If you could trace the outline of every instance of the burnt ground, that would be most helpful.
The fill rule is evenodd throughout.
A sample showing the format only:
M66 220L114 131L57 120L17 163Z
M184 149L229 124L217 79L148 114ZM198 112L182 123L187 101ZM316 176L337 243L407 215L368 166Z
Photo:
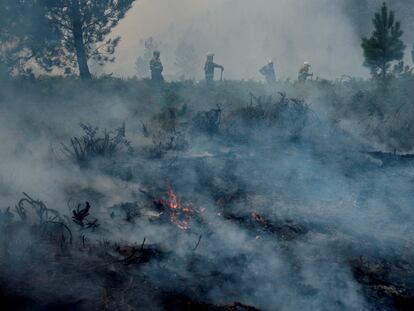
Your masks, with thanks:
M64 142L65 147L54 152L52 170L58 170L48 187L58 184L59 199L48 203L35 193L23 194L21 200L1 211L0 302L4 310L337 310L412 310L414 306L414 255L412 251L413 218L411 214L413 163L410 156L373 152L353 135L316 116L303 101L283 98L273 102L251 104L223 113L220 108L189 114L185 105L162 110L132 130L124 125L109 133L84 124L82 134ZM139 131L141 139L129 141Z

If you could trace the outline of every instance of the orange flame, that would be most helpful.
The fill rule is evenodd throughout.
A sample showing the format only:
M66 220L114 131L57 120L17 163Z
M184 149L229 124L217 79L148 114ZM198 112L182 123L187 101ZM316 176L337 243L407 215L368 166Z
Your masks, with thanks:
M170 218L171 222L175 224L179 228L183 230L187 230L190 228L190 224L192 217L192 212L193 212L191 208L187 206L183 206L181 202L177 197L177 196L171 188L166 192L167 200L164 202L166 206L168 206L170 210Z
M171 209L178 209L180 207L180 203L176 195L173 191L172 189L169 189L167 193L169 200L168 204Z

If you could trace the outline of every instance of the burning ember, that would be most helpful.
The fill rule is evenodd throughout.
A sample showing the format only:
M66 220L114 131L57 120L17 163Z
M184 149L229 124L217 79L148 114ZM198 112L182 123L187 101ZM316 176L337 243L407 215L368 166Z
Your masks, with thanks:
M255 212L252 212L251 215L252 219L253 219L259 223L260 224L264 226L267 226L268 222L261 216Z
M171 222L175 224L179 228L183 230L187 230L190 228L190 224L192 217L193 209L188 206L184 206L178 198L174 192L171 187L166 193L167 200L161 199L161 201L165 206L169 208L170 218Z

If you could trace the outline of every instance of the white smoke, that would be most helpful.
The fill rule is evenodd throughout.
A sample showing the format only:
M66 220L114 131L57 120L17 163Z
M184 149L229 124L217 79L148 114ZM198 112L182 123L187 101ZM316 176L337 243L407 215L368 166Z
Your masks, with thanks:
M161 43L162 58L167 76L174 76L178 70L175 66L175 51L178 43L184 40L195 46L201 58L210 50L215 52L217 62L225 66L225 77L229 79L260 79L258 70L270 57L276 60L277 74L279 78L296 78L298 69L305 60L311 62L316 76L333 79L344 74L360 76L367 73L362 66L363 62L359 36L355 32L350 20L346 16L343 9L345 0L259 0L255 1L241 0L141 0L132 9L116 31L123 39L118 51L116 63L106 69L120 76L131 76L135 74L134 65L136 58L143 53L143 39L151 36ZM201 78L203 64L200 64L199 78Z

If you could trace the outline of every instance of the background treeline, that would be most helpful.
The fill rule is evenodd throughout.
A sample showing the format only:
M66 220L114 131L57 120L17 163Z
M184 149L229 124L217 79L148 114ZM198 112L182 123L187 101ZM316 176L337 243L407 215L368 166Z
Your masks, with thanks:
M101 1L79 0L3 0L0 4L0 62L2 74L23 75L50 73L61 75L79 75L83 79L91 79L91 67L98 73L99 67L115 60L114 55L121 38L111 36L112 31L125 16L136 0L105 0ZM372 30L372 18L381 6L383 0L338 0L333 5L340 5L352 23L354 30L361 38L368 36ZM396 0L387 2L390 9L394 11L403 31L402 39L410 50L414 41L414 0ZM194 78L202 60L191 43L184 41L178 43L174 62L178 69L177 76L189 78ZM150 38L141 42L145 47L145 55L137 58L136 65L137 77L148 77L148 64L150 52L160 44Z

